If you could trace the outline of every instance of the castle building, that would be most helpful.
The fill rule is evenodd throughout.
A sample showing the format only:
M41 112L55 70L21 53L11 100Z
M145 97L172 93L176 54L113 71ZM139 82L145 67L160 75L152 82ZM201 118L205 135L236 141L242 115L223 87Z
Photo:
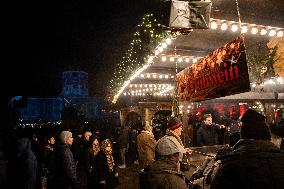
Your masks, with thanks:
M29 96L28 99L27 106L19 108L20 114L20 119L25 120L52 120L56 121L61 119L61 110L66 107L72 107L76 108L81 115L85 115L86 118L94 118L98 116L98 105L104 103L95 97L90 97L88 94L88 73L81 71L64 71L62 77L62 92L59 96L49 97L35 97Z

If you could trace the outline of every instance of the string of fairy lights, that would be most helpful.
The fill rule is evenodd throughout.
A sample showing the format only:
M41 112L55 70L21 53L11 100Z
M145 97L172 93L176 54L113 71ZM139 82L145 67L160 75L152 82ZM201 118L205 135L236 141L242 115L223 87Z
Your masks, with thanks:
M154 17L153 14L147 14L143 16L141 21L136 28L136 31L133 36L133 39L130 44L130 47L115 68L114 77L110 82L109 88L112 92L116 91L116 94L111 102L115 103L117 99L124 89L129 85L131 80L135 78L152 64L154 56L152 56L152 47L156 46L165 38L170 34L162 30L161 26L158 22ZM121 88L118 90L116 89ZM135 70L135 72L132 71Z
M155 78L165 79L169 78L173 79L174 75L170 77L166 74L162 75L156 74L143 73L147 68L153 64L154 59L161 55L161 62L169 61L174 62L194 63L198 61L198 59L203 57L172 55L162 55L162 53L175 39L177 37L161 29L160 25L154 17L153 14L146 14L142 19L141 23L137 27L137 31L133 34L133 39L130 44L130 48L126 51L125 55L117 65L114 73L114 77L110 82L109 88L114 95L112 102L115 104L121 94L128 95L141 96L149 94L156 96L167 96L171 95L170 90L174 90L174 86L170 84L167 89L159 89L157 86L155 91L151 91L149 87L151 85L155 85L154 83L145 85L143 89L138 90L129 90L128 92L124 92L125 89L129 87L135 78L140 77L140 79ZM272 37L283 37L284 28L253 24L245 23L238 24L240 22L210 18L210 29L215 30L238 32L248 35L256 35Z

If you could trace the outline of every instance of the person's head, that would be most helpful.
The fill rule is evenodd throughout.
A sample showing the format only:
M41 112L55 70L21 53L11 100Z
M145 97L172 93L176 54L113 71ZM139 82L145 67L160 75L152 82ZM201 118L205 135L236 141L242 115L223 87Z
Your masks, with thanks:
M212 115L210 114L205 114L203 117L204 124L209 126L212 125Z
M91 148L95 151L99 151L100 149L100 145L98 137L97 137L94 135L93 134L90 138L90 142L89 140L90 144L89 142Z
M59 138L61 142L68 145L72 145L73 141L72 133L69 131L61 131L59 135Z
M108 139L106 139L102 141L101 146L102 151L106 154L112 154L112 144L110 140Z
M48 144L54 145L55 143L55 137L53 135L49 135L51 136L48 136L47 141Z
M182 129L182 122L176 117L171 117L169 121L168 120L167 129L172 131L174 132L179 136L181 135Z
M163 137L157 141L157 143L155 147L155 155L156 159L168 159L172 161L178 162L181 158L184 152L185 153L184 149L180 148L172 141L165 137Z
M241 133L240 138L242 139L246 139L265 140L271 140L271 134L269 128L266 123L265 120L266 119L265 116L252 109L249 109L242 115L241 120L242 124L241 129Z
M85 141L89 141L91 136L92 136L92 135L91 131L85 131L83 134L83 136Z
M146 123L144 127L143 126L143 130L147 131L152 132L152 126L149 124L150 123L146 121Z

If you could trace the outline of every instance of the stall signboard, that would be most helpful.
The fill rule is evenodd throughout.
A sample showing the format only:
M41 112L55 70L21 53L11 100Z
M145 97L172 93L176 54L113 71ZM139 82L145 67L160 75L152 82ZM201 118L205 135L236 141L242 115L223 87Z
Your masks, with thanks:
M179 101L184 101L197 102L231 95L251 91L245 48L244 43L244 37L241 35L230 42L219 48L190 66L186 68L177 74L177 80Z

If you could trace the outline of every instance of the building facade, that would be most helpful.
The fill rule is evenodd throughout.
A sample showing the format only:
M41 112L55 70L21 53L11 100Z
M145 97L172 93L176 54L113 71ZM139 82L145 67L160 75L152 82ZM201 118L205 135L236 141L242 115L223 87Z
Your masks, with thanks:
M20 119L25 120L52 120L56 121L61 119L61 111L66 107L72 107L76 108L81 115L85 115L86 118L94 118L99 116L98 106L104 103L104 102L95 97L90 97L88 94L88 73L81 71L64 71L62 77L62 94L58 96L52 97L28 97L27 106L19 108L20 114Z

